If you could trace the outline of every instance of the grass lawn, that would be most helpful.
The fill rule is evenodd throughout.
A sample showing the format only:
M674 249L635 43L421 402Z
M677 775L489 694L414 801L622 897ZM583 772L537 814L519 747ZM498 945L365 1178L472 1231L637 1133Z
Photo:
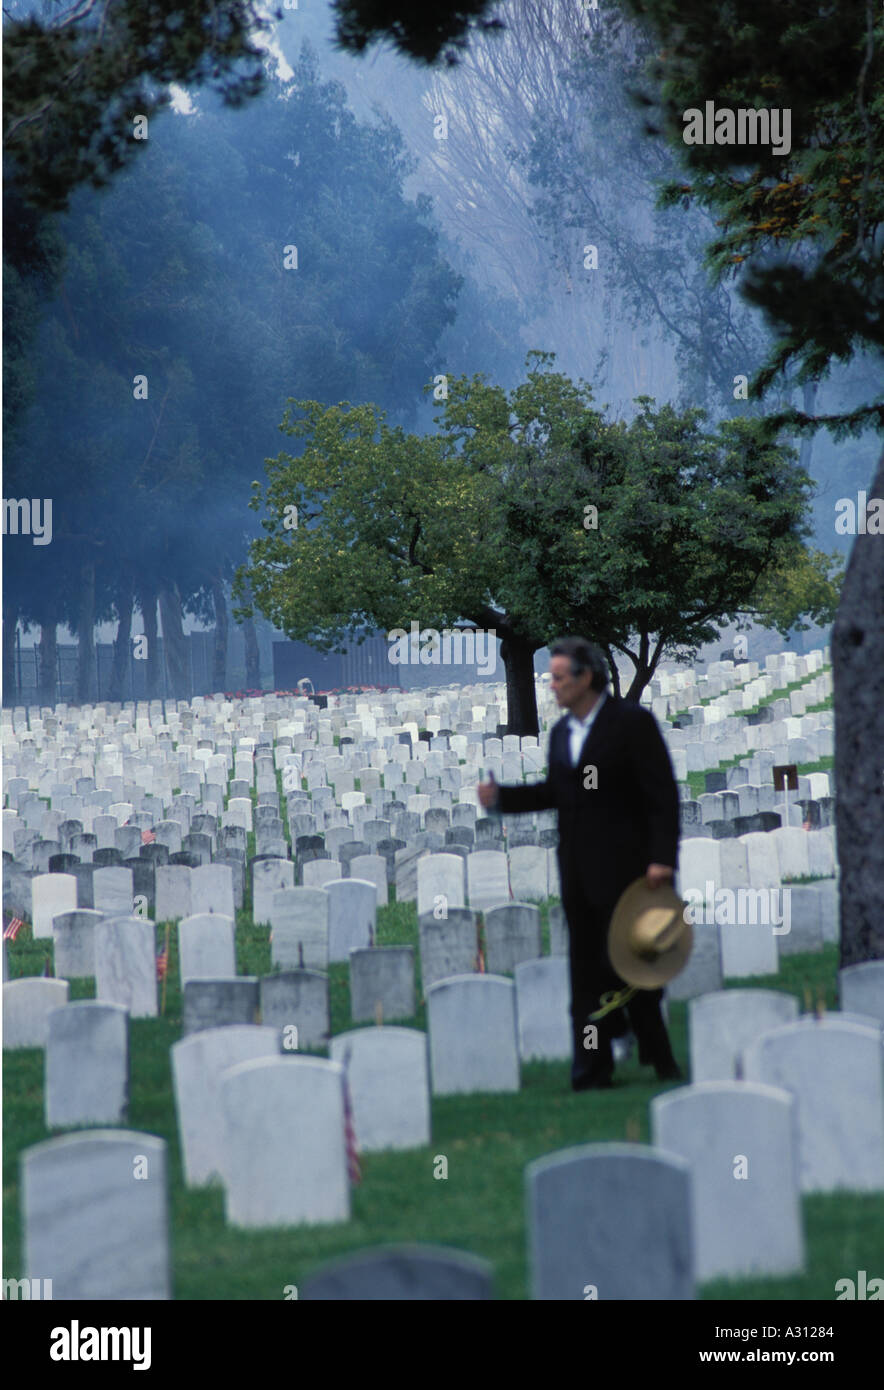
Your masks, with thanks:
M440 1098L432 1100L432 1145L409 1152L362 1156L362 1182L352 1190L352 1220L341 1225L242 1233L225 1227L221 1188L188 1191L182 1181L168 1050L181 1036L181 999L178 987L177 930L172 926L168 987L163 1017L130 1023L131 1078L129 1127L161 1136L169 1145L170 1205L174 1295L179 1299L283 1299L286 1285L297 1285L327 1259L369 1245L413 1240L449 1245L486 1257L494 1267L497 1298L527 1298L524 1168L532 1160L567 1146L606 1140L649 1142L648 1101L666 1087L635 1062L618 1067L614 1090L572 1095L566 1063L525 1065L519 1094ZM834 1299L836 1280L880 1265L880 1232L884 1219L884 1196L839 1195L804 1198L808 1269L804 1277L706 1285L699 1292L704 1299ZM4 1275L22 1278L18 1156L23 1149L47 1138L42 1109L43 1059L39 1049L4 1053ZM801 999L823 995L829 1008L837 1008L837 949L829 945L823 953L784 958L779 977L738 983L791 990ZM252 925L248 903L237 919L237 969L242 974L260 975L271 971L269 929ZM379 912L379 944L417 943L416 905L395 902ZM27 926L10 950L11 977L41 973L52 942L33 941ZM350 1027L347 966L331 965L332 1032ZM670 1029L676 1054L687 1075L686 1005L670 1005ZM93 980L72 980L71 999L93 997ZM435 1158L447 1157L448 1178L434 1178ZM423 1005L409 1025L426 1028ZM158 944L166 928L157 926Z

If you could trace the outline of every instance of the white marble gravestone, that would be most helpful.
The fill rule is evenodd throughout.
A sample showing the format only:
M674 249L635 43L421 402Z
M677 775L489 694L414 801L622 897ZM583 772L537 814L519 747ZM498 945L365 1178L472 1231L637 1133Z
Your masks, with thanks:
M296 968L300 965L312 969L327 970L329 957L329 899L327 890L307 887L295 888L274 892L271 904L271 956L273 964L285 969Z
M69 982L65 979L25 977L3 983L3 1048L45 1047L48 1037L48 1019L51 1012L67 1005L69 995Z
M47 873L35 876L31 881L32 903L32 926L34 939L42 937L48 938L52 936L52 920L55 915L75 910L77 906L77 878L70 874Z
M690 1168L676 1154L636 1144L598 1143L562 1150L529 1164L525 1171L532 1298L539 1300L691 1300L694 1296L694 1267Z
M542 950L542 934L539 908L530 904L512 902L487 910L484 915L484 926L487 955L486 967L491 974L512 973L520 962L540 958Z
M351 950L365 948L372 944L376 924L377 904L377 892L374 884L363 880L349 878L329 883L323 891L328 895L329 911L328 924L329 962L346 961Z
M439 902L449 908L461 908L465 906L465 876L464 861L460 856L446 853L434 853L417 861L417 910L419 916L433 911Z
M195 917L204 914L216 914L235 919L233 875L231 867L225 864L207 863L191 871L191 915Z
M188 1186L197 1186L221 1177L221 1153L223 1142L223 1124L219 1091L220 1079L224 1071L241 1062L280 1055L280 1036L277 1028L252 1025L230 1025L195 1032L171 1047L172 1070L184 1177Z
M350 877L375 883L377 894L377 907L388 905L389 893L386 861L383 856L370 854L353 857L349 864Z
M155 914L157 922L178 921L191 915L192 906L191 885L192 869L186 865L157 865L155 880Z
M355 1030L334 1036L330 1044L330 1058L344 1067L349 1088L355 1134L358 1148L366 1151L415 1148L429 1143L431 1136L427 1038L425 1032L412 1029L382 1026Z
M507 856L503 851L477 850L470 854L467 859L468 891L469 905L472 910L483 910L509 902L511 898L509 882Z
M530 845L515 847L508 852L510 885L514 899L524 902L543 902L549 895L548 857L546 848Z
M133 1018L156 1017L158 1012L155 929L153 922L137 917L107 918L95 926L95 968L96 998L123 1006Z
M478 974L449 977L426 989L426 998L433 1094L441 1095L478 1092L518 1091L520 1083L515 987L512 981L499 976Z
M695 1266L697 1279L770 1277L803 1272L804 1246L798 1163L798 1131L795 1099L789 1092L756 1083L725 1081L680 1087L651 1100L652 1143L683 1158L690 1167Z
M247 1228L290 1226L347 1221L351 1215L344 1124L343 1070L336 1062L294 1056L252 1061L236 1065L221 1074L220 1089L224 1126L222 1158L226 1220L233 1226Z
M294 887L294 863L287 859L270 858L256 861L252 864L252 882L253 904L252 916L254 923L266 923L271 921L272 897L274 892Z
M108 916L129 916L133 910L133 872L131 868L123 866L98 867L93 873L93 905L95 910L103 912Z
M693 1083L738 1080L737 1067L741 1054L750 1043L763 1034L797 1019L799 1011L798 999L791 995L767 989L734 989L713 992L691 999L688 1006L688 1020L691 1078Z
M839 970L839 992L842 1009L873 1018L884 1025L884 960L868 960Z
M68 1004L49 1014L45 1062L44 1108L46 1128L95 1124L120 1125L124 1119L128 1097L128 1015L124 1008L116 1004L87 1000Z
M233 917L219 914L197 914L181 921L179 928L179 961L182 989L190 979L215 979L236 976L235 932Z
M742 1054L743 1079L785 1088L795 1094L798 1111L801 1192L837 1191L878 1191L884 1189L884 1085L882 1081L881 1030L826 1016L819 1020L812 1016L770 1031L750 1044Z
M572 1049L569 966L565 956L551 956L520 962L515 968L519 1053L522 1061L536 1060L551 1061L570 1058Z
M90 909L79 909L73 912L56 915L53 920L53 964L58 977L69 979L80 977L95 977L95 926L104 919L104 914Z
M354 1022L374 1021L377 1007L381 1009L383 1022L412 1017L415 1012L415 977L414 948L410 946L394 946L352 951L349 958L351 1017Z
M159 1301L172 1297L168 1215L166 1142L154 1135L124 1130L93 1130L50 1140L25 1150L21 1155L24 1273L30 1279L52 1279L52 1298L61 1301Z

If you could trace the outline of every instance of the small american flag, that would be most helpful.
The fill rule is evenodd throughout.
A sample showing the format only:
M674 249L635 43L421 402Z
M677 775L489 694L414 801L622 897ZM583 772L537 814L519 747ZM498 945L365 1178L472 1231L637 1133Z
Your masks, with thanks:
M343 1059L344 1069L343 1087L344 1103L344 1118L348 1173L348 1177L351 1184L359 1184L361 1180L361 1170L353 1120L347 1073L350 1056L350 1048Z
M154 843L156 839L156 836L154 831L150 829L143 829L141 832L141 840L142 844L147 844Z
M156 973L158 981L164 979L168 970L168 944L167 942L157 954L156 961Z
M20 929L24 924L21 918L4 912L4 922L3 939L14 941Z
M486 973L486 966L484 952L481 946L478 947L476 969L478 973Z

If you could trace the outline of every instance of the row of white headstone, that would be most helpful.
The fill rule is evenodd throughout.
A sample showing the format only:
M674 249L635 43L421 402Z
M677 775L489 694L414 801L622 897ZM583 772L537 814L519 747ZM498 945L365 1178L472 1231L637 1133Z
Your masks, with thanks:
M794 1001L782 996L736 1000L721 996L697 1001L692 1014L692 1050L704 1051L710 1017L728 1016L727 1040L715 1029L718 1050L734 1058L743 1079L696 1081L652 1101L652 1147L612 1145L548 1156L528 1169L534 1296L582 1299L591 1284L599 1297L691 1298L695 1280L802 1272L805 1258L800 1196L811 1191L884 1191L884 1114L880 1020L846 1014L781 1022L744 1043L752 1027L794 1014ZM349 1217L345 1081L358 1141L364 1149L426 1147L431 1137L427 1070L466 1068L482 1089L506 1089L502 1068L515 1063L513 985L507 980L476 976L441 982L428 991L429 1040L416 1030L384 1027L358 1030L333 1038L331 1060L281 1055L279 1030L255 1025L203 1031L173 1046L173 1077L186 1180L193 1185L221 1179L228 1222L248 1228L346 1221ZM168 1297L164 1146L150 1136L89 1134L52 1141L25 1152L22 1160L27 1274L54 1280L55 1297ZM85 1016L99 1017L106 1036L125 1033L125 1011L89 1002L56 1010L50 1025L74 1052ZM153 1252L146 1262L111 1261L113 1283L102 1254L112 1207L115 1239L140 1232L137 1248ZM101 1150L116 1155L116 1177L90 1187L84 1203L83 1161L99 1168ZM853 976L858 987L881 1003L881 971ZM609 1253L641 1246L641 1259L631 1272ZM122 1292L144 1282L146 1268L157 1278L150 1292ZM609 1220L618 1239L597 1239ZM103 1089L114 1082L105 1067ZM608 1167L586 1159L611 1158Z

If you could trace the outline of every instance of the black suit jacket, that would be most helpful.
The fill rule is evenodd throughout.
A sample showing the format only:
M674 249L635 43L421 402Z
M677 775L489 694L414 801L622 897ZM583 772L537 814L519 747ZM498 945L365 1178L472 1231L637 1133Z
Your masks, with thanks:
M653 714L636 704L624 701L608 693L592 724L575 768L571 766L568 714L557 722L550 733L547 780L538 784L500 786L498 808L503 814L555 808L558 813L559 859L563 904L581 901L611 909L623 890L653 862L677 868L680 799L669 753ZM587 766L596 767L596 788L585 787Z

